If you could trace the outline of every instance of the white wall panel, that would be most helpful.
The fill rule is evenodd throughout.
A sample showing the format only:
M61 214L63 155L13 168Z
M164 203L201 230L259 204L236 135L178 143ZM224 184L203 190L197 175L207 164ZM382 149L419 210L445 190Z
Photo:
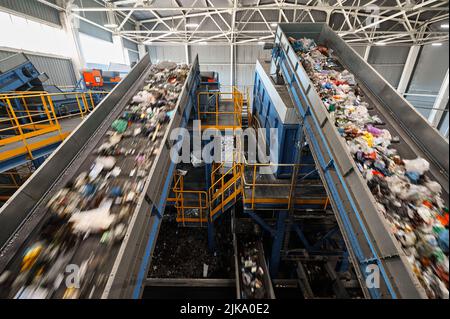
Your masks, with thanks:
M148 48L152 62L155 63L162 61L171 61L179 63L185 63L186 58L184 45L158 45L160 46L153 45L149 45Z
M230 66L228 65L214 65L202 64L200 61L200 71L204 71L208 72L209 71L213 71L218 72L219 76L219 80L222 86L230 86L231 84L230 78L231 74Z
M229 64L231 60L230 51L231 51L230 46L216 45L194 45L190 47L190 56L192 60L198 53L200 65L205 64Z
M397 87L401 77L408 54L409 50L409 46L372 46L370 50L368 61L392 86Z
M243 45L241 46L237 46L236 55L236 59L237 63L248 63L255 64L256 60L261 56L264 54L263 45Z
M418 93L437 94L442 84L446 72L449 66L448 54L449 50L448 42L439 47L428 45L423 47L418 60L417 65L410 84L408 92L411 93Z

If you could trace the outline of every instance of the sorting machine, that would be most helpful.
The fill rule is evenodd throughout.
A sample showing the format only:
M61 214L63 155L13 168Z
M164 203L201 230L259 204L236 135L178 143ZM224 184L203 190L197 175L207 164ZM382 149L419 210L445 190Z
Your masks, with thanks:
M405 254L390 230L383 216L378 212L376 202L347 148L345 142L340 136L324 105L288 39L312 38L317 43L332 49L342 65L354 75L372 108L371 113L379 116L393 136L398 136L400 140L396 147L402 157L410 159L421 157L427 160L430 164L429 176L443 187L443 196L448 202L449 144L401 95L329 27L321 23L301 23L297 24L280 24L277 29L270 74L282 73L290 98L285 97L285 102L291 98L300 117L300 131L304 136L314 158L318 172L326 189L353 264L365 296L369 298L427 298L425 293L406 258ZM377 265L380 276L380 286L369 288L365 281L371 272L369 265ZM272 90L277 89L272 84Z
M40 72L34 65L25 53L17 53L0 61L0 93L17 92L41 92L56 93L52 98L56 115L64 115L76 112L80 112L76 97L72 94L62 94L68 92L55 85L48 83L49 77L45 72ZM28 99L25 107L20 99L13 99L12 106L15 110L24 111L26 106L28 109L42 111L43 108L41 99L38 97ZM96 104L104 95L93 94ZM0 115L7 115L3 106L0 111ZM26 122L26 119L21 119L22 122ZM116 77L113 81L119 81Z
M150 71L151 63L148 54L136 65L125 79L121 81L85 120L58 148L35 173L8 201L0 210L0 223L1 227L0 238L0 273L19 260L27 243L38 233L45 219L45 206L55 193L63 187L91 162L90 156L101 141L113 122L126 106L134 95L143 87ZM158 149L144 187L134 209L125 237L119 247L114 248L113 258L104 263L101 272L107 275L107 281L101 292L93 297L105 298L137 298L141 295L151 255L155 244L175 166L170 157L171 142L169 138L171 132L174 128L183 127L187 124L194 101L194 95L199 83L199 70L198 59L195 59L177 102L173 117L165 127L164 136L157 142ZM89 254L91 248L87 242L82 248Z

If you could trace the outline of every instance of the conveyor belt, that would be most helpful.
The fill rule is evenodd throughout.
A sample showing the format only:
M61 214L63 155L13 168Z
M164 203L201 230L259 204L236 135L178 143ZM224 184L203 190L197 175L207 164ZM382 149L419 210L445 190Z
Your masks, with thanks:
M239 299L275 299L275 296L272 283L265 258L262 240L253 234L251 228L253 224L242 223L234 218L233 219L232 223L233 241L235 260L236 290L238 300ZM258 292L256 288L249 288L253 285L244 284L243 280L244 272L250 275L251 271L250 267L245 267L245 260L244 255L249 254L253 249L256 256L256 264L254 276L259 280L262 287Z
M149 75L151 64L148 54L135 66L129 74L97 107L89 116L51 156L3 207L0 211L0 275L4 270L16 267L26 246L31 242L47 219L46 205L55 193L76 177L83 170L87 170L95 157L94 151L102 142L113 121L118 117L134 95L142 88ZM199 82L199 65L196 57L179 96L172 119L160 128L161 137L154 142L156 156L151 157L152 164L141 193L132 208L132 212L124 239L118 244L107 247L108 252L95 273L89 274L93 283L96 276L104 276L101 287L87 287L91 293L86 296L100 298L139 298L142 292L143 285L158 232L175 165L171 160L170 149L173 143L168 139L173 128L183 127L187 124L194 101L194 94ZM98 251L98 239L92 240L88 238L81 243L71 260L74 262L86 260L93 251ZM133 163L126 163L126 157L120 164L125 171L132 169ZM124 143L140 144L145 139L135 139ZM51 297L61 297L61 291L55 291Z
M314 39L317 43L325 45L333 50L342 65L355 75L369 103L373 107L372 114L376 114L386 123L386 127L392 134L400 136L400 143L395 146L402 157L412 159L420 156L430 162L430 177L441 184L444 193L442 197L448 199L448 166L449 147L448 142L403 98L367 63L334 32L325 24L314 23L302 24L279 24L275 42L279 49L277 59L291 96L302 118L304 132L333 206L335 213L365 295L372 298L426 298L425 292L411 268L401 247L390 231L386 221L378 211L376 202L354 162L344 141L340 136L312 83L289 42L288 37L299 39L304 37ZM366 267L371 264L377 265L380 272L380 287L368 288L365 280L371 272ZM272 67L273 74L276 67L274 63Z

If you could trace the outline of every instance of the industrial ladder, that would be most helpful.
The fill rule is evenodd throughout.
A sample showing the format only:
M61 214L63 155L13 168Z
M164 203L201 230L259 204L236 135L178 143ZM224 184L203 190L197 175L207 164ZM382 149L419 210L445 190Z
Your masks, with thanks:
M242 181L243 167L241 163L233 162L230 168L226 167L225 163L217 163L213 164L213 169L211 173L211 186L208 191L188 190L184 190L184 179L182 175L175 173L173 191L175 195L174 199L177 216L177 221L185 226L205 226L208 221L214 221L236 203L239 197L243 192L243 185Z

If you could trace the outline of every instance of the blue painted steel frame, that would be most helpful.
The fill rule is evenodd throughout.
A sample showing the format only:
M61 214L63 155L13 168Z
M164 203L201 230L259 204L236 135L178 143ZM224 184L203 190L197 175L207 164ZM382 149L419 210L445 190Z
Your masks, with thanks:
M266 142L269 142L269 129L276 129L278 133L278 143L279 145L277 157L278 161L276 162L282 164L290 164L294 163L297 155L297 148L293 151L292 146L295 142L299 131L299 126L295 124L287 124L282 122L273 102L267 93L268 89L261 80L257 70L255 73L255 82L253 93L252 113L257 114L263 128L267 129L266 136L267 134ZM292 172L292 167L277 167L275 174L278 178L289 178ZM275 162L276 161L271 155L271 160Z
M286 220L288 217L288 211L278 211L277 216L276 233L272 244L272 248L271 257L269 265L269 269L271 277L275 279L278 275L281 256L281 251L283 243L285 237L286 225Z
M4 161L0 161L0 173L14 168L24 164L30 161L27 154L22 154L24 155L17 156ZM59 146L61 142L56 142L58 143L51 144L36 150L32 151L33 156L35 160L39 161L39 159L49 155ZM36 168L41 165L43 160ZM35 162L38 163L40 162Z
M323 156L320 152L320 148L317 140L310 125L307 121L303 121L305 130L309 137L312 144L317 151L318 163L321 167L324 174L325 182L328 186L337 208L340 217L346 230L351 246L351 248L355 255L362 274L366 275L366 265L376 263L380 270L381 276L387 287L392 298L396 298L396 294L370 239L366 228L358 211L340 171L333 161L326 163ZM319 134L319 138L326 147L328 158L334 159L317 119L310 111L310 105L303 105L294 87L295 84L300 92L304 101L308 101L302 89L296 72L299 65L299 61L297 61L295 66L291 66L283 49L277 49L273 51L273 59L278 59L284 76L295 103L303 119L310 116L313 120L314 125ZM333 169L337 174L346 194L345 200L349 202L361 227L364 236L373 256L368 257L364 255L343 205L339 194L333 183L329 169ZM377 288L369 288L368 290L372 298L381 298L380 294ZM288 67L289 67L293 76L289 76Z
M34 66L30 61L29 61L17 66L17 67L2 74L0 74L0 92L14 91L26 85L31 88L30 82L35 79L39 77L40 74ZM30 77L25 76L23 72L24 68L30 73Z

